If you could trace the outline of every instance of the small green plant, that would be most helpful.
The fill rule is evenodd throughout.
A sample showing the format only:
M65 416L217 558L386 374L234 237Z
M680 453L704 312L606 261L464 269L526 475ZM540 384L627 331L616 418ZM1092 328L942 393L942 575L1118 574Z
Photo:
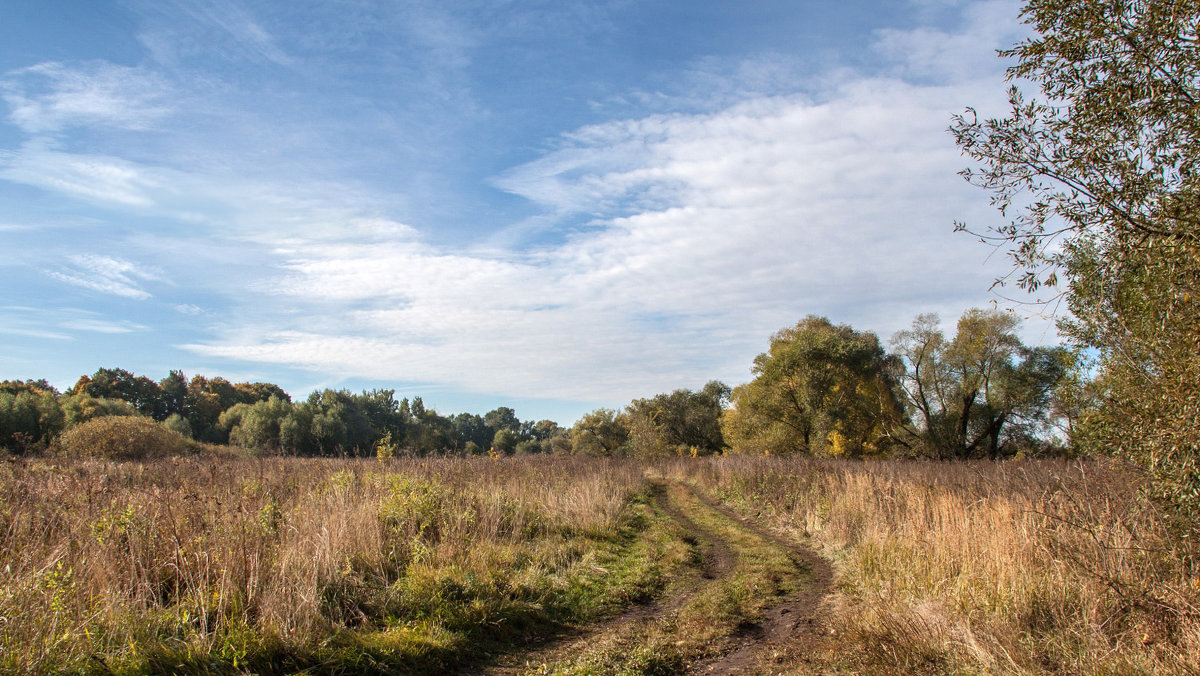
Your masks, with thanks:
M381 461L389 460L396 457L398 449L396 444L394 443L391 431L387 431L375 444L374 448L376 457Z

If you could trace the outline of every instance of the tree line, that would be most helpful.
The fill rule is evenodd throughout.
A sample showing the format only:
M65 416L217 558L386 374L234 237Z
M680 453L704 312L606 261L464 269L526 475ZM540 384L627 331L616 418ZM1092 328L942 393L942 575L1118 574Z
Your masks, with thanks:
M1069 440L1070 420L1084 390L1074 353L1060 347L1026 347L1017 338L1018 319L1005 312L971 310L960 319L955 336L943 337L936 316L922 315L892 339L894 352L886 352L875 335L811 316L771 337L769 349L754 360L752 381L733 389L716 380L695 391L683 389L631 401L623 410L596 409L566 428L551 420L521 421L510 407L499 407L482 416L468 413L446 416L426 407L420 397L398 399L393 389L315 391L299 403L273 383L231 381L173 371L159 382L118 368L103 368L61 393L44 381L0 382L0 446L16 455L47 450L64 430L103 416L144 416L189 439L212 444L228 444L264 454L327 456L550 453L598 456L661 457L671 455L708 455L727 452L848 457L879 456L958 458L1011 456L1019 452L1063 452Z
M89 376L82 376L68 391L60 392L44 380L0 381L0 447L11 453L22 454L47 450L61 433L77 425L105 416L145 416L185 437L209 444L230 444L258 452L305 456L334 455L364 456L379 452L438 453L525 453L549 451L549 440L565 433L554 421L520 421L511 408L500 407L482 416L466 413L445 417L425 407L421 398L397 398L393 389L367 389L359 393L329 389L313 392L303 401L293 402L289 394L274 383L233 383L223 377L187 376L179 370L158 381L118 368L102 368Z

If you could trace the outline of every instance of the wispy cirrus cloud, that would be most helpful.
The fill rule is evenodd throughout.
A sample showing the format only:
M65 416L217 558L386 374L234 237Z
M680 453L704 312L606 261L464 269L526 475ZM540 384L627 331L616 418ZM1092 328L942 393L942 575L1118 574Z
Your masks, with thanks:
M147 330L146 326L129 321L119 320L109 320L93 318L81 318L64 321L60 324L63 328L71 330L105 334L124 334Z
M293 61L278 45L274 39L250 13L239 4L228 0L207 0L199 2L189 2L184 5L190 7L194 16L219 27L227 33L248 53L279 65L288 65Z
M59 281L101 293L139 300L149 299L152 295L141 287L141 282L162 280L162 275L158 270L146 267L127 260L107 256L86 254L68 257L69 267L57 270L50 270L46 273Z
M30 328L19 326L5 325L0 327L0 334L4 334L29 338L56 340L70 340L71 336L61 332L37 328Z
M404 201L451 200L446 191L424 193L419 170L375 183L297 178L292 142L301 148L320 134L303 126L255 127L259 108L245 108L247 143L189 163L201 150L160 155L159 162L34 140L0 158L0 177L134 214L163 232L139 232L140 256L72 256L51 278L114 297L145 300L164 274L137 262L154 255L190 268L205 297L170 298L154 289L170 313L205 331L191 331L177 345L198 355L231 362L299 367L323 374L330 383L347 378L435 384L458 391L611 404L712 379L744 379L752 357L766 346L767 336L811 312L887 336L927 310L949 317L984 301L994 270L971 239L949 234L953 220L987 218L987 203L954 175L963 163L946 132L949 116L969 104L985 108L1000 90L999 66L983 67L980 54L1013 29L989 27L1004 2L971 3L959 29L879 32L874 51L889 62L871 74L841 70L815 74L784 56L759 55L736 64L717 58L692 61L676 90L629 93L621 118L575 128L545 143L538 157L496 173L490 184L538 212L531 219L513 224L503 217L477 227L475 245L439 243L434 223L412 222L388 207ZM388 72L412 75L388 113L366 118L394 127L413 157L433 162L441 139L426 131L465 128L443 120L445 110L469 109L473 93L465 86L475 42L484 38L436 6L383 13L420 34L429 75L406 52L379 54L405 66ZM169 6L234 44L233 56L275 65L313 56L320 44L289 55L259 21L245 12L208 16L225 6L215 2ZM42 135L77 124L120 125L106 107L55 106L22 88L26 133ZM340 26L310 39L355 42L373 23ZM252 156L256 177L222 170L224 151L234 162ZM84 322L76 330L136 331L135 325ZM203 30L189 34L195 54L207 49ZM151 33L164 41L161 63L170 62L170 32ZM949 72L934 67L939 59L971 65ZM152 124L157 118L133 115L125 125Z
M115 335L146 331L148 327L131 321L105 318L102 314L93 311L69 307L40 308L21 306L0 306L0 333L16 336L66 341L72 340L79 332Z
M953 315L981 301L992 276L974 242L949 234L953 219L987 211L954 173L961 161L943 128L964 99L979 103L981 92L976 88L921 86L899 80L862 78L812 98L805 96L760 96L712 113L661 115L588 126L565 136L559 149L497 177L496 184L545 207L559 224L576 228L559 244L488 254L446 250L413 240L312 244L296 239L274 249L283 275L269 292L298 313L243 322L219 340L185 346L201 354L302 366L323 372L446 383L473 391L612 402L718 377L737 382L770 333L812 312L889 335L924 310ZM316 320L328 306L351 308ZM567 373L588 373L588 378L563 378Z
M259 19L241 3L234 0L156 0L140 4L147 15L158 18L162 24L155 22L155 29L144 31L139 38L160 63L174 63L182 52L202 51L229 59L244 59L288 66L293 64L293 60ZM172 19L179 16L186 17L188 21L183 25ZM161 26L172 26L168 30Z
M16 151L0 154L0 178L65 194L90 201L130 207L147 207L163 202L152 193L175 189L173 184L163 181L160 171L113 156L72 153L56 150L41 141L29 141Z
M107 126L137 130L146 129L171 112L169 97L171 89L163 77L146 69L98 61L75 66L54 62L46 62L6 73L0 80L0 94L10 108L9 120L29 134L53 133L72 126Z

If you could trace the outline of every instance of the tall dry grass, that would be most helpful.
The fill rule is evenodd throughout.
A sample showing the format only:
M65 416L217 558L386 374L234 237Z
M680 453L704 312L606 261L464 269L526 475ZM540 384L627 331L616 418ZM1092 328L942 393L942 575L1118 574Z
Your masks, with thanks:
M1036 462L984 463L878 462L853 463L799 459L729 457L703 462L676 462L669 471L703 487L739 509L799 537L810 537L835 563L838 575L837 591L829 601L830 668L881 673L1196 673L1200 664L1200 571L1157 512L1143 499L1138 480L1108 462Z
M0 464L0 673L139 671L170 662L218 665L272 664L296 655L328 655L345 631L387 631L400 618L420 618L425 623L409 630L415 642L453 642L453 623L519 620L521 603L538 612L541 599L553 599L553 586L589 556L586 538L608 537L629 497L644 485L640 469L631 465L587 460L394 460L386 462L312 459L211 460L175 458L151 463L13 461ZM455 598L460 616L447 614Z

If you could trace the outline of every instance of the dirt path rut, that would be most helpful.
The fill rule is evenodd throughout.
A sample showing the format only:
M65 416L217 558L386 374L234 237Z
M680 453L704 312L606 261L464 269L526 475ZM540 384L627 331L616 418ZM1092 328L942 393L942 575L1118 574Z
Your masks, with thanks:
M740 545L697 522L712 523L713 514L742 533L750 533L755 540L785 553L792 564L793 575L804 580L797 591L766 607L759 622L741 626L732 639L723 642L717 657L710 648L708 659L679 669L679 673L714 674L769 673L772 654L785 645L794 653L816 643L821 634L818 612L820 602L832 585L832 570L827 562L810 549L770 531L745 518L688 484L657 478L652 481L653 508L676 524L683 538L698 553L697 561L670 586L671 591L665 596L584 628L577 634L553 640L543 646L507 656L488 668L472 672L500 676L554 671L553 665L567 663L586 653L594 645L618 637L637 637L654 625L669 624L682 607L730 577L739 564Z
M815 647L825 632L819 620L820 603L832 588L833 570L829 562L811 549L784 538L739 515L727 507L689 486L692 493L709 507L736 522L742 527L786 550L797 566L809 571L808 583L799 591L765 611L763 621L749 630L736 647L722 657L703 666L698 673L709 675L746 673L753 665L766 666L772 651L786 643L794 651Z
M666 616L677 611L703 587L703 582L721 578L728 574L736 560L736 555L727 543L711 537L707 532L696 525L667 495L667 487L664 483L656 481L651 484L652 501L656 510L668 516L683 532L683 540L697 549L699 556L696 579L675 585L671 594L627 609L619 614L584 628L580 632L551 639L541 646L504 657L489 668L467 672L492 676L513 676L529 673L538 665L554 664L584 651L600 637L634 632L637 627L662 620Z

